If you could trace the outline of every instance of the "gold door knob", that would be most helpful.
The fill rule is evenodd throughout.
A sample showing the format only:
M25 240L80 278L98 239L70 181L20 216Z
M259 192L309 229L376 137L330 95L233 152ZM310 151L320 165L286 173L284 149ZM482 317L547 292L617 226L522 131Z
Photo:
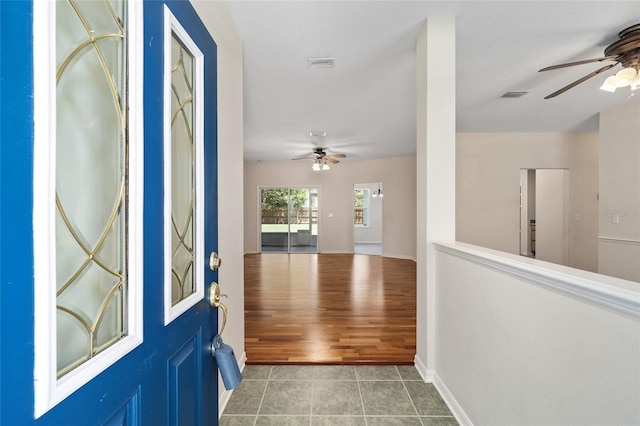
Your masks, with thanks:
M219 300L223 297L228 297L221 293L219 285L215 282L212 282L209 293L209 298L210 306L213 307L222 309L223 315L223 322L219 332L218 331L218 336L221 335L226 325L227 319L227 307Z

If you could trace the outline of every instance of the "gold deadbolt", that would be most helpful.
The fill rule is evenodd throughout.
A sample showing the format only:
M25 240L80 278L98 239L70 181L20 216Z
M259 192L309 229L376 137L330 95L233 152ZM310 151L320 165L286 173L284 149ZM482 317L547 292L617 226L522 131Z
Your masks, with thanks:
M210 255L209 264L210 270L215 271L219 269L221 265L222 261L221 259L215 251L212 251Z

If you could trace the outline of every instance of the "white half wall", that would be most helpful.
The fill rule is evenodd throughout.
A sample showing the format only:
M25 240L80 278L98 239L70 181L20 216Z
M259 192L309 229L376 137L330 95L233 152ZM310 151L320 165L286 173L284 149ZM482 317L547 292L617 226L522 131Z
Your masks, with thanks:
M354 253L353 194L354 184L366 182L382 182L384 194L382 205L382 256L415 259L416 253L416 167L415 156L407 156L357 162L344 161L331 167L330 171L314 172L311 167L303 162L273 163L244 163L244 248L246 253L260 253L259 240L259 216L260 210L258 192L259 187L317 187L319 195L318 228L318 251L324 253Z
M241 194L243 190L243 79L242 44L225 2L197 1L192 0L192 4L210 33L217 45L218 73L218 224L218 248L222 263L218 276L218 280L222 293L228 295L224 302L228 308L228 321L223 335L226 344L231 344L242 368L245 359L244 338L244 260L243 233L243 207ZM219 376L219 408L223 408L230 395L225 389ZM219 324L222 324L220 312Z
M640 425L640 284L460 243L443 243L438 246L436 265L436 377L448 391L449 402L460 421L479 425Z
M515 254L519 254L519 196L520 169L567 169L569 173L569 266L594 272L598 272L598 133L458 133L456 143L456 240Z

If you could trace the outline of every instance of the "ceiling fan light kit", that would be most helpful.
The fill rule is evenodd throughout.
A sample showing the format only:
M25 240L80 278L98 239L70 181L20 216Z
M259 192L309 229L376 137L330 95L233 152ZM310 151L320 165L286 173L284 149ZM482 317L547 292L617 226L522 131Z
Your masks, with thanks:
M312 170L317 172L330 170L330 167L325 160L324 163L322 160L318 159L316 160L315 160L312 166Z
M610 76L605 80L600 89L610 92L615 92L616 88L629 86L633 90L637 90L640 86L640 24L636 24L623 30L619 34L619 40L611 44L605 49L603 57L556 65L541 69L539 72L553 70L578 65L599 62L614 62L592 72L545 97L545 99L552 98L570 89L595 76L612 68L618 64L622 65L623 69L619 71L614 75Z
M618 86L617 84L615 75L613 75L608 77L600 88L602 90L614 93Z
M324 148L316 148L314 151L307 155L301 157L293 158L293 160L309 160L307 164L312 163L312 171L326 171L330 169L329 163L336 164L340 162L336 158L346 158L346 154L336 154L328 155Z
M629 86L631 90L637 90L640 86L640 73L635 68L631 67L627 67L619 71L614 75L608 77L604 82L600 89L610 92L615 92L616 88L621 88Z

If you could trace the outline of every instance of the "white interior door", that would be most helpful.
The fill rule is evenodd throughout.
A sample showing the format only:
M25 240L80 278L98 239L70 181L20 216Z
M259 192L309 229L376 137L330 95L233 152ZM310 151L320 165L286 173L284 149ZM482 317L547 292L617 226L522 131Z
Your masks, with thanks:
M536 258L542 260L564 265L568 265L569 255L569 171L564 169L536 169L536 243Z

